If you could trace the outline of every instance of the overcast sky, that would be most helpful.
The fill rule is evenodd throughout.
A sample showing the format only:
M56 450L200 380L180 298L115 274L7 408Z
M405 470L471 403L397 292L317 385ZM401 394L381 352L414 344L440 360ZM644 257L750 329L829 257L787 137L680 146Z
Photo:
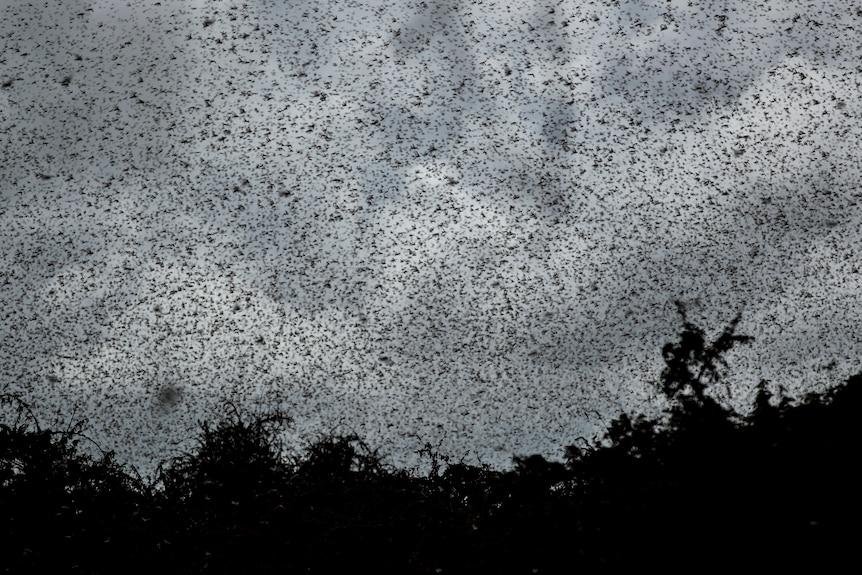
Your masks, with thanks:
M578 436L595 437L618 412L660 410L661 348L683 328L674 300L684 301L691 320L714 336L740 311L739 331L757 339L729 355L728 386L715 392L742 410L762 377L792 393L829 387L860 371L860 216L862 11L843 2L642 1L244 1L26 2L0 0L0 386L32 403L44 424L88 417L92 438L142 470L188 446L199 419L208 419L226 398L248 409L284 408L294 419L293 439L320 431L360 434L398 465L416 464L415 451L428 441L448 454L505 468L514 454L541 453L556 460Z

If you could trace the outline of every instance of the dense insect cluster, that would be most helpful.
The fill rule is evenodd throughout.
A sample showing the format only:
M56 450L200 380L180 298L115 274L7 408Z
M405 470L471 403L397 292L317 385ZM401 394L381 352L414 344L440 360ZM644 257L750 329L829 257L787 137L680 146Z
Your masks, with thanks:
M727 358L734 369L720 400L743 412L761 379L787 382L794 392L823 389L853 372L859 352L860 140L860 14L843 2L614 2L573 0L317 2L214 0L92 0L88 3L4 2L0 10L0 345L4 392L19 393L46 415L88 415L101 443L142 468L189 443L196 427L223 400L282 408L296 420L296 435L338 426L388 450L404 466L427 441L443 452L506 468L512 453L540 452L552 458L567 438L597 436L620 409L656 414L667 404L653 383L663 361L656 352L678 325L674 301L683 301L705 337L743 310L742 327L758 339Z

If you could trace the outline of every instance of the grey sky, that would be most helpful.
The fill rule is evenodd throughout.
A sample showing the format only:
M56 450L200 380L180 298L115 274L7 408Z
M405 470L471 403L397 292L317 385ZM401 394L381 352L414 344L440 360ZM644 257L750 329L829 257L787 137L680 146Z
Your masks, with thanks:
M661 408L654 384L662 368L660 350L681 328L674 300L687 301L691 320L715 334L742 310L741 332L755 336L755 344L733 353L727 393L742 407L761 377L794 391L832 385L859 371L859 71L861 15L837 1L807 9L785 1L758 7L744 2L402 2L101 2L75 4L2 2L0 80L0 296L4 305L0 336L5 390L23 394L47 418L89 417L100 444L143 469L179 448L224 397L249 406L282 406L295 417L295 435L330 429L359 433L405 465L426 440L447 452L505 466L513 452L558 456L578 435L593 436L618 411Z

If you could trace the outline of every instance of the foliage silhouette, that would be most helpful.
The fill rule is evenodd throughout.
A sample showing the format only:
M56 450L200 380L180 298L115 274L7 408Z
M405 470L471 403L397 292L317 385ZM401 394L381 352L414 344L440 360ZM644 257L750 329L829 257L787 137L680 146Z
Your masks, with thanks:
M89 563L96 571L120 563L125 554L124 549L137 545L138 534L133 516L145 501L143 484L130 477L115 462L111 453L104 454L100 461L79 453L77 444L86 438L81 432L81 424L60 433L42 429L29 406L17 397L5 394L0 397L0 403L15 406L15 423L0 425L0 560L9 571L32 572L48 568L55 564L78 565ZM104 547L99 554L90 554L93 547Z
M667 416L656 419L622 414L611 423L603 441L568 446L563 464L536 455L514 458L511 472L454 462L428 445L420 452L432 462L427 476L386 466L381 455L355 435L321 437L300 455L288 456L279 436L290 420L284 413L244 414L228 403L223 419L215 425L203 423L195 450L164 464L156 481L148 485L127 475L106 452L98 460L79 453L83 423L59 433L42 430L26 404L8 395L0 400L17 408L15 420L0 427L0 566L15 574L41 571L202 573L271 572L367 573L574 573L656 568L670 569L759 567L829 569L855 557L855 542L845 538L857 533L860 515L859 428L854 419L862 406L862 373L825 394L774 400L765 381L759 382L753 411L743 418L714 399L727 350L752 338L735 334L739 316L713 342L707 342L703 331L685 320L679 340L661 349L666 364L659 385L670 401Z

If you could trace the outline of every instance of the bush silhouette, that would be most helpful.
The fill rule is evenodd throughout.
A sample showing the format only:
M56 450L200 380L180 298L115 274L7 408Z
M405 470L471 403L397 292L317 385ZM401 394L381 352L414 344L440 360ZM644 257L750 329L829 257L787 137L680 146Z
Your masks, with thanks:
M29 406L17 397L3 394L0 403L15 405L16 421L11 424L0 424L0 559L8 569L28 572L48 569L57 564L85 566L95 570L119 563L139 542L134 517L144 500L141 484L127 475L114 461L112 452L97 460L78 452L79 441L88 441L81 431L82 423L60 433L41 429Z
M514 457L511 472L456 462L427 446L420 452L432 460L428 476L388 467L380 454L355 435L324 435L298 455L289 455L278 437L290 418L282 414L244 414L228 403L218 424L202 423L195 449L163 465L156 481L149 484L128 475L107 452L96 458L80 453L84 422L58 433L41 429L26 404L9 394L0 397L17 415L0 426L0 567L14 573L53 571L169 573L304 572L335 573L543 573L617 572L624 569L779 568L830 570L855 557L854 536L860 516L859 428L855 418L861 407L862 373L828 392L796 399L771 397L769 382L760 381L752 412L744 417L715 400L727 350L752 338L736 334L738 315L712 343L684 317L679 340L665 345L659 388L669 399L668 413L656 419L622 413L612 421L603 440L568 446L563 465L536 455Z
M787 398L773 406L766 382L760 382L753 412L747 419L720 405L710 394L710 387L720 383L719 367L725 365L722 355L736 343L749 343L753 338L735 335L738 315L714 342L706 343L702 330L686 322L679 342L666 344L662 351L666 364L660 387L672 404L667 422L623 414L611 423L607 435L609 448L585 450L569 446L567 462L584 488L587 523L604 533L597 547L607 563L629 568L647 565L694 565L707 560L714 566L731 567L737 563L755 561L770 567L784 566L821 568L835 564L848 549L837 542L845 531L854 531L859 515L858 479L862 479L853 462L860 435L850 416L859 406L860 375L824 395L809 394L795 408ZM768 541L797 546L792 554L768 553ZM622 554L616 544L622 540L629 543Z

